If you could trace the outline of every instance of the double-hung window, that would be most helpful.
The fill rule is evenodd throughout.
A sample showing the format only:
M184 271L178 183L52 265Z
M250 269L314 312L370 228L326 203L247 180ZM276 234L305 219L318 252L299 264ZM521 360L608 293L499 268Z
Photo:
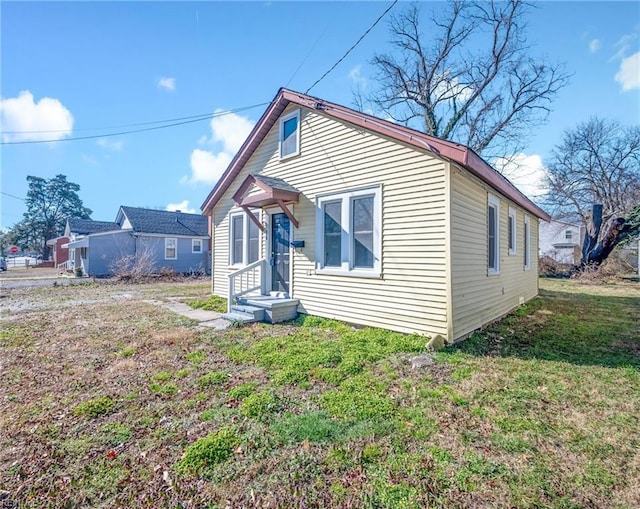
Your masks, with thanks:
M280 159L283 159L294 156L299 154L300 150L299 144L300 138L300 110L296 110L280 119L279 130L279 141Z
M177 238L165 238L165 259L169 260L173 260L177 259Z
M194 254L198 253L202 253L202 239L192 239L192 253Z
M530 219L528 215L524 215L524 269L526 270L530 269L531 261L530 253L531 247L530 223Z
M317 197L317 251L316 255L317 271L321 273L330 273L367 277L379 277L381 272L381 186L372 187Z
M500 203L499 198L490 194L488 195L487 230L488 234L487 239L488 243L487 247L488 259L488 274L499 274L499 269L500 255L499 248L500 244L499 239L499 231Z
M517 235L516 222L516 209L512 207L509 207L508 214L508 251L511 256L517 253L516 244Z
M230 216L230 265L248 265L258 260L259 256L259 244L260 242L259 229L255 222L249 219L244 212L234 214ZM259 215L254 212L254 216L258 219Z

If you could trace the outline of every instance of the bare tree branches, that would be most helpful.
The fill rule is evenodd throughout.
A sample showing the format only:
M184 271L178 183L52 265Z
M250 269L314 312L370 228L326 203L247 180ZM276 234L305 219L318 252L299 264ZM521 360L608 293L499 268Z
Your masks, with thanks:
M520 0L474 3L455 0L448 5L448 11L434 16L426 29L422 28L419 8L415 5L391 19L390 28L392 52L375 55L370 63L376 68L379 88L367 98L375 110L380 110L398 122L416 127L429 134L463 143L479 153L504 156L521 148L522 141L531 129L545 120L554 96L569 80L562 66L531 58L526 42L524 18L526 4Z

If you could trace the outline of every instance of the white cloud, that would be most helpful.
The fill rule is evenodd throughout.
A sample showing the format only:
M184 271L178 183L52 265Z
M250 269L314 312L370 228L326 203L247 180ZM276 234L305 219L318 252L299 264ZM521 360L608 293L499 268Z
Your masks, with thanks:
M17 141L35 141L58 140L71 135L74 119L70 111L57 99L45 97L35 102L31 91L21 91L17 98L0 99L0 128L3 133L4 142Z
M182 178L181 183L196 183L215 184L230 163L233 157L244 142L253 128L254 122L245 117L240 116L233 113L218 115L211 120L211 138L199 139L198 144L208 144L214 146L214 150L206 150L198 148L193 150L190 158L191 176ZM224 111L217 109L214 113L218 114Z
M123 140L111 140L107 138L101 138L95 143L99 146L105 149L113 151L118 152L122 151L124 144Z
M520 153L508 158L497 158L494 162L494 167L506 177L524 194L531 199L535 199L543 196L546 192L544 185L546 174L540 155L536 154L528 155L524 153Z
M362 66L360 63L350 70L348 74L348 78L353 82L353 84L361 89L367 89L368 80L364 77L363 77L361 72Z
M194 149L191 155L190 161L192 174L190 179L186 180L192 183L196 183L200 182L210 184L215 184L231 161L233 156L226 152L220 152L216 154L211 152L199 149Z
M611 57L609 61L619 60L624 58L628 51L630 50L632 45L637 38L637 34L633 33L634 34L627 34L623 36L617 41L615 45L618 49L616 53Z
M185 213L196 213L196 210L193 208L189 208L189 201L185 199L181 202L177 203L171 203L167 205L165 210L170 211L179 211Z
M171 77L162 77L157 80L157 87L169 91L175 91L176 87L176 79Z
M596 52L600 49L602 44L601 40L600 40L596 38L596 39L591 40L589 44L589 50L592 54Z
M615 76L615 81L621 85L623 91L631 90L636 88L640 88L640 51L628 57L622 59L619 70Z

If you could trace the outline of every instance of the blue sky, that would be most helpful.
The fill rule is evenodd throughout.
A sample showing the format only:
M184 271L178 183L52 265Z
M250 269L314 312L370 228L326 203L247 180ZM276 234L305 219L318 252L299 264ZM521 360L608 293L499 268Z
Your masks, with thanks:
M391 2L273 2L1 2L1 108L3 141L99 136L92 139L40 144L1 144L0 228L10 227L23 217L27 174L48 178L61 173L81 186L80 196L96 220L113 220L120 205L200 211L198 208L266 105L172 128L106 137L102 135L136 128L120 126L233 110L270 101L282 85L303 92L333 65ZM573 75L570 85L560 92L546 125L534 131L520 160L528 169L520 180L526 192L539 179L542 165L564 131L594 115L615 119L626 125L640 123L640 4L633 2L540 2L528 15L528 39L533 52L551 61L563 61ZM355 83L368 89L375 87L373 70L368 63L374 53L387 49L388 30L385 18L335 70L311 91L312 95L352 107ZM423 10L444 8L443 3L425 2ZM45 134L18 134L14 131L59 131ZM409 4L398 2L391 13L405 9Z

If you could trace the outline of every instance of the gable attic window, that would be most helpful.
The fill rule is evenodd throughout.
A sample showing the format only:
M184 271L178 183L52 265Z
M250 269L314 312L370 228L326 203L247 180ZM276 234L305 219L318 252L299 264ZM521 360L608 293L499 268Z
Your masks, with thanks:
M328 195L317 198L316 237L316 264L318 273L323 274L348 275L362 277L381 277L381 187L377 186L358 190L349 191Z
M230 265L248 265L258 260L259 256L259 243L260 241L259 230L256 224L248 218L244 212L231 214L230 221L230 248L229 259ZM254 213L255 218L259 218L258 214Z
M516 211L513 207L509 207L508 214L508 251L510 255L516 254L517 251L516 246L516 241L517 237L516 232Z
M202 239L192 239L192 252L193 254L202 253Z
M165 259L169 260L173 260L177 259L177 238L165 238Z
M300 122L300 109L280 118L279 131L279 141L280 159L284 159L295 156L299 154L299 139L300 130L299 126Z
M488 255L488 275L499 274L499 207L499 200L496 196L489 194L488 197L488 209L487 213L488 235L487 239L488 241L487 249Z

